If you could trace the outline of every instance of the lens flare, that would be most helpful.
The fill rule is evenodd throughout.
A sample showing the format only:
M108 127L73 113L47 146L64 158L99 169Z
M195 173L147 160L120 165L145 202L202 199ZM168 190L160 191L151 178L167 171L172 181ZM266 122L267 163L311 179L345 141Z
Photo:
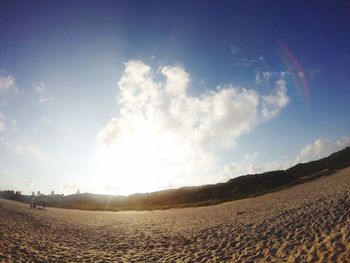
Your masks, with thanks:
M278 40L278 50L282 60L285 65L286 66L291 77L298 96L303 97L306 103L311 108L311 104L309 86L307 81L305 72L297 58L287 46L287 45L280 40Z

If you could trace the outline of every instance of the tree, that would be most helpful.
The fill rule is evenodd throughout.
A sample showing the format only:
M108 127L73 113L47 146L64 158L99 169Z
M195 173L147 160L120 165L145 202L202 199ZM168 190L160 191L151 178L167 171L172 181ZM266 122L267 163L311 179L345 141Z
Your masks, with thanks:
M40 196L41 194L41 192L39 191L37 191L37 196Z
M4 192L3 190L3 195L5 199L14 199L15 195L15 192L12 190L5 190Z
M80 194L80 190L78 189L76 194Z
M52 190L51 193L51 195L54 195L54 190Z
M33 191L31 195L32 197L35 196L35 192Z

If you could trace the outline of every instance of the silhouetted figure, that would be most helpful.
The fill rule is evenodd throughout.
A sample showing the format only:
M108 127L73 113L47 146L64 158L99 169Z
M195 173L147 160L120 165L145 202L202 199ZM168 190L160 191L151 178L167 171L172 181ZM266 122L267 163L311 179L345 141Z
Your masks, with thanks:
M35 209L36 205L35 207L35 198L32 198L31 200L30 207L31 209Z

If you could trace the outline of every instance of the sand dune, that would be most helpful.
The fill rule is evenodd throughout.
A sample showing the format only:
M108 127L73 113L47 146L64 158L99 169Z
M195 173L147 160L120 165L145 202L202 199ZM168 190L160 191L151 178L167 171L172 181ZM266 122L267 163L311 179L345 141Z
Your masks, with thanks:
M20 260L42 262L62 262L66 261L77 262L116 262L210 262L217 261L246 262L263 262L267 261L288 262L350 262L350 167L339 171L335 174L282 191L254 198L230 202L208 207L177 209L160 211L96 212L49 208L45 211L39 210L32 210L24 204L0 199L0 259L6 262Z

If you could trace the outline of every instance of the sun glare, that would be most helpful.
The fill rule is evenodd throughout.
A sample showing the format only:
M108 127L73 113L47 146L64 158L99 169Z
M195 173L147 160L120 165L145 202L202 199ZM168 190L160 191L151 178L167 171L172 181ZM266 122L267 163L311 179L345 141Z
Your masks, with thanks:
M99 149L99 155L97 172L98 178L95 178L102 184L107 183L107 188L120 194L126 195L137 192L145 192L154 191L163 187L167 176L175 171L169 171L169 167L174 167L169 162L170 160L174 161L178 160L179 153L180 149L169 137L164 134L158 134L153 130L149 128L141 128L109 145L101 145Z

